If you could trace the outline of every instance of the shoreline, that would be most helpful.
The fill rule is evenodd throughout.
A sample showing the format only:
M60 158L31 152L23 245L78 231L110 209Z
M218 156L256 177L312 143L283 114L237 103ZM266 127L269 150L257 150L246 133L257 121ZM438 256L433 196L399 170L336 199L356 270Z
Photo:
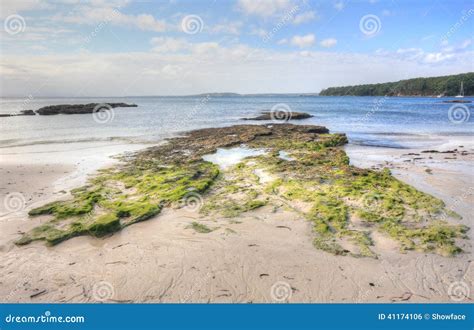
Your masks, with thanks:
M376 247L386 254L387 262L330 255L314 248L308 235L309 222L284 212L270 216L266 208L250 212L238 219L239 223L227 221L217 230L203 237L187 228L191 220L200 217L193 212L169 209L154 219L128 227L108 238L100 239L84 236L71 239L51 248L40 242L24 247L16 247L2 240L0 252L5 259L6 269L0 270L5 276L5 287L0 292L0 297L26 302L51 301L86 302L95 300L92 293L94 284L101 280L113 283L114 295L110 302L184 301L203 302L271 302L270 288L278 279L288 282L295 288L291 302L345 302L349 301L372 302L390 302L403 301L436 302L447 301L447 284L462 274L465 281L472 277L469 252L450 258L413 252L402 255L393 253L382 236L375 238L383 243ZM426 171L412 171L421 165L416 162L405 163L399 158L400 162L393 161L393 166L406 165L404 169L393 169L394 175L422 189L431 186L429 193L439 196L440 187L446 188L446 177L440 177L439 182L426 181ZM347 145L346 149L353 163L368 157L367 150L373 150L372 155L380 155L380 148ZM57 189L66 187L67 182L82 182L95 170L78 171L75 180L55 179ZM387 149L383 156L396 159L408 150ZM26 284L19 284L12 270L27 278ZM20 266L16 259L31 263L32 271ZM205 217L202 221L212 227L217 225ZM461 188L458 181L448 183L450 187ZM151 267L147 270L139 269L144 262ZM33 298L28 297L43 290L47 292ZM378 165L376 161L366 161L366 166ZM46 263L52 267L49 271L40 265ZM428 269L439 264L445 269ZM25 221L14 225L24 229ZM425 282L419 282L419 276L427 277ZM42 219L36 219L27 226L32 226ZM332 284L334 280L339 281L340 288ZM462 215L466 215L466 210L457 209ZM448 177L456 176L455 171L449 173ZM471 219L464 217L462 221L468 223ZM75 172L67 168L68 176ZM281 242L289 246L282 249ZM96 162L97 169L104 167ZM436 169L432 177L438 177ZM3 231L6 224L0 222ZM469 189L464 181L462 187ZM128 278L130 271L135 276ZM469 233L472 243L472 229ZM352 277L352 284L346 281Z
M70 190L79 186L84 185L89 177L96 175L98 170L117 164L116 156L140 150L150 146L149 145L108 143L76 143L72 146L69 144L60 146L56 145L47 145L35 146L35 152L28 146L2 148L0 155L0 170L6 174L0 181L0 226L3 222L2 229L3 234L0 238L0 246L3 247L22 231L32 226L31 223L37 223L37 221L31 221L25 226L23 219L28 218L27 212L32 208L42 205L56 199L64 199L70 197ZM5 156L11 150L16 151ZM18 152L18 149L23 149L23 152Z

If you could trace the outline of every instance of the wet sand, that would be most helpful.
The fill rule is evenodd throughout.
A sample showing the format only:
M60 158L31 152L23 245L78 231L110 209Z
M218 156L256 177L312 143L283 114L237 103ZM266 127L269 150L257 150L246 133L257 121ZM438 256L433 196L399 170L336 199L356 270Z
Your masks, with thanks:
M449 293L456 289L463 291L472 299L473 270L471 266L472 236L459 244L467 252L450 258L432 254L413 252L400 254L395 242L381 234L374 234L375 249L378 259L335 256L312 247L311 224L293 212L280 210L274 213L270 206L245 213L238 217L230 219L210 217L184 209L168 209L153 219L133 225L107 238L78 237L48 248L41 241L17 248L12 241L18 237L18 231L24 231L43 221L42 217L25 221L28 207L3 219L0 224L2 234L0 249L0 300L14 302L307 302L454 302ZM424 155L425 159L405 161L417 155L403 156L408 153L418 153L422 150L404 150L358 147L349 145L346 149L354 165L370 167L380 164L390 167L396 176L420 189L443 199L447 205L463 216L461 223L472 226L472 198L473 190L472 155L446 159L446 154ZM41 175L41 184L17 186L33 196L43 186L56 188L51 190L45 189L41 198L57 197L53 193L66 188L63 175L71 175L75 169L50 166L54 169ZM25 164L20 168L10 168L9 182L38 180L38 172L45 168L28 169ZM209 233L198 233L189 225L196 220L214 230ZM425 171L426 167L432 168L432 175ZM27 180L13 179L29 175ZM464 146L471 153L472 146Z
M113 156L125 152L143 149L146 145L126 145L95 143L79 143L72 145L47 145L7 148L0 148L0 224L1 228L0 243L2 247L18 237L18 232L22 232L34 227L38 222L27 217L28 210L54 200L70 196L69 191L86 183L88 177L99 169L112 165L117 161Z

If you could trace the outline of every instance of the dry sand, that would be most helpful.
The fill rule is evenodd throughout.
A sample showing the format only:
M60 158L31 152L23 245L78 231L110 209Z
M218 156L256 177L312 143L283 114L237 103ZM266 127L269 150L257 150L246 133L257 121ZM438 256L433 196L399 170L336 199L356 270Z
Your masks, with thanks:
M40 242L17 248L12 242L19 237L18 231L27 231L43 219L28 219L25 215L31 204L23 209L0 218L0 301L19 302L317 302L452 302L449 293L463 291L472 299L473 270L471 266L472 238L459 243L467 252L452 258L414 252L400 255L396 243L381 234L374 234L375 250L379 255L379 259L335 256L313 248L310 224L294 212L284 211L272 212L270 205L232 219L207 217L186 209L168 210L151 220L133 225L108 238L78 237L49 248ZM463 216L461 223L472 226L472 195L473 191L472 154L460 159L443 159L446 155L430 155L433 159L403 161L417 156L401 156L412 151L348 146L348 152L354 164L371 167L387 160L395 175L425 191L442 198L456 211ZM2 166L9 171L6 186L2 180L1 191L23 191L28 198L42 192L41 201L56 198L59 191L68 188L63 177L74 175L74 168L63 165L29 165L23 164ZM189 226L195 219L213 229L210 233L198 233ZM433 174L425 173L425 167L431 168Z

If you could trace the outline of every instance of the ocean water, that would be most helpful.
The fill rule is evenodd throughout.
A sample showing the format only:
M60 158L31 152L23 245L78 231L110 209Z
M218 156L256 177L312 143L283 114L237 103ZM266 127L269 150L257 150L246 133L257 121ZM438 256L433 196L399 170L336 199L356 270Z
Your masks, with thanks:
M227 149L219 148L215 153L203 156L202 158L207 161L217 164L220 168L224 169L237 164L243 159L247 157L263 155L267 152L262 149L253 149L243 146L238 147L228 148Z
M474 136L474 103L466 104L451 104L441 102L449 98L354 97L329 97L286 95L248 96L211 96L174 97L78 98L59 98L23 99L6 98L0 99L0 113L13 113L25 109L37 109L43 106L58 104L119 102L136 103L138 108L116 108L100 117L87 114L82 115L27 116L0 118L0 148L30 147L29 151L39 145L71 144L71 149L77 143L111 143L150 144L192 129L240 124L264 123L260 121L243 121L239 118L256 116L260 112L274 108L285 111L298 111L312 113L313 118L293 122L299 124L313 124L326 126L333 132L346 133L353 144L399 148L420 147L429 147L440 140L449 141L459 136ZM464 98L473 101L474 98Z

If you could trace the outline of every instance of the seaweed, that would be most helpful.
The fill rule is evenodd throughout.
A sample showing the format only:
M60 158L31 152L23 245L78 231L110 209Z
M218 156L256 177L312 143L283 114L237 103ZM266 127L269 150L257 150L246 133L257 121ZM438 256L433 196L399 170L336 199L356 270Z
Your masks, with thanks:
M105 236L137 222L147 220L159 214L164 207L176 205L190 193L200 193L204 203L200 211L203 215L231 218L267 205L276 210L283 205L302 215L313 224L314 247L333 254L376 258L370 233L377 231L384 233L399 243L401 253L411 250L436 253L447 256L462 252L455 240L465 238L468 227L450 223L447 219L460 219L458 215L447 209L442 201L398 180L386 169L378 171L353 167L342 146L348 142L345 134L328 134L325 128L314 126L280 124L268 126L246 125L192 131L188 136L172 139L166 144L148 149L123 159L119 165L101 171L84 186L71 191L71 199L50 203L30 211L30 216L47 216L49 221L24 234L17 244L22 245L41 239L53 245L78 235ZM202 159L203 155L214 152L220 147L244 144L251 148L266 149L265 154L248 158L221 172L216 165ZM213 230L194 221L190 227L199 232L206 233ZM255 173L257 169L266 172L271 180L263 182ZM284 160L278 156L282 150L292 157ZM301 208L302 203L308 207Z

